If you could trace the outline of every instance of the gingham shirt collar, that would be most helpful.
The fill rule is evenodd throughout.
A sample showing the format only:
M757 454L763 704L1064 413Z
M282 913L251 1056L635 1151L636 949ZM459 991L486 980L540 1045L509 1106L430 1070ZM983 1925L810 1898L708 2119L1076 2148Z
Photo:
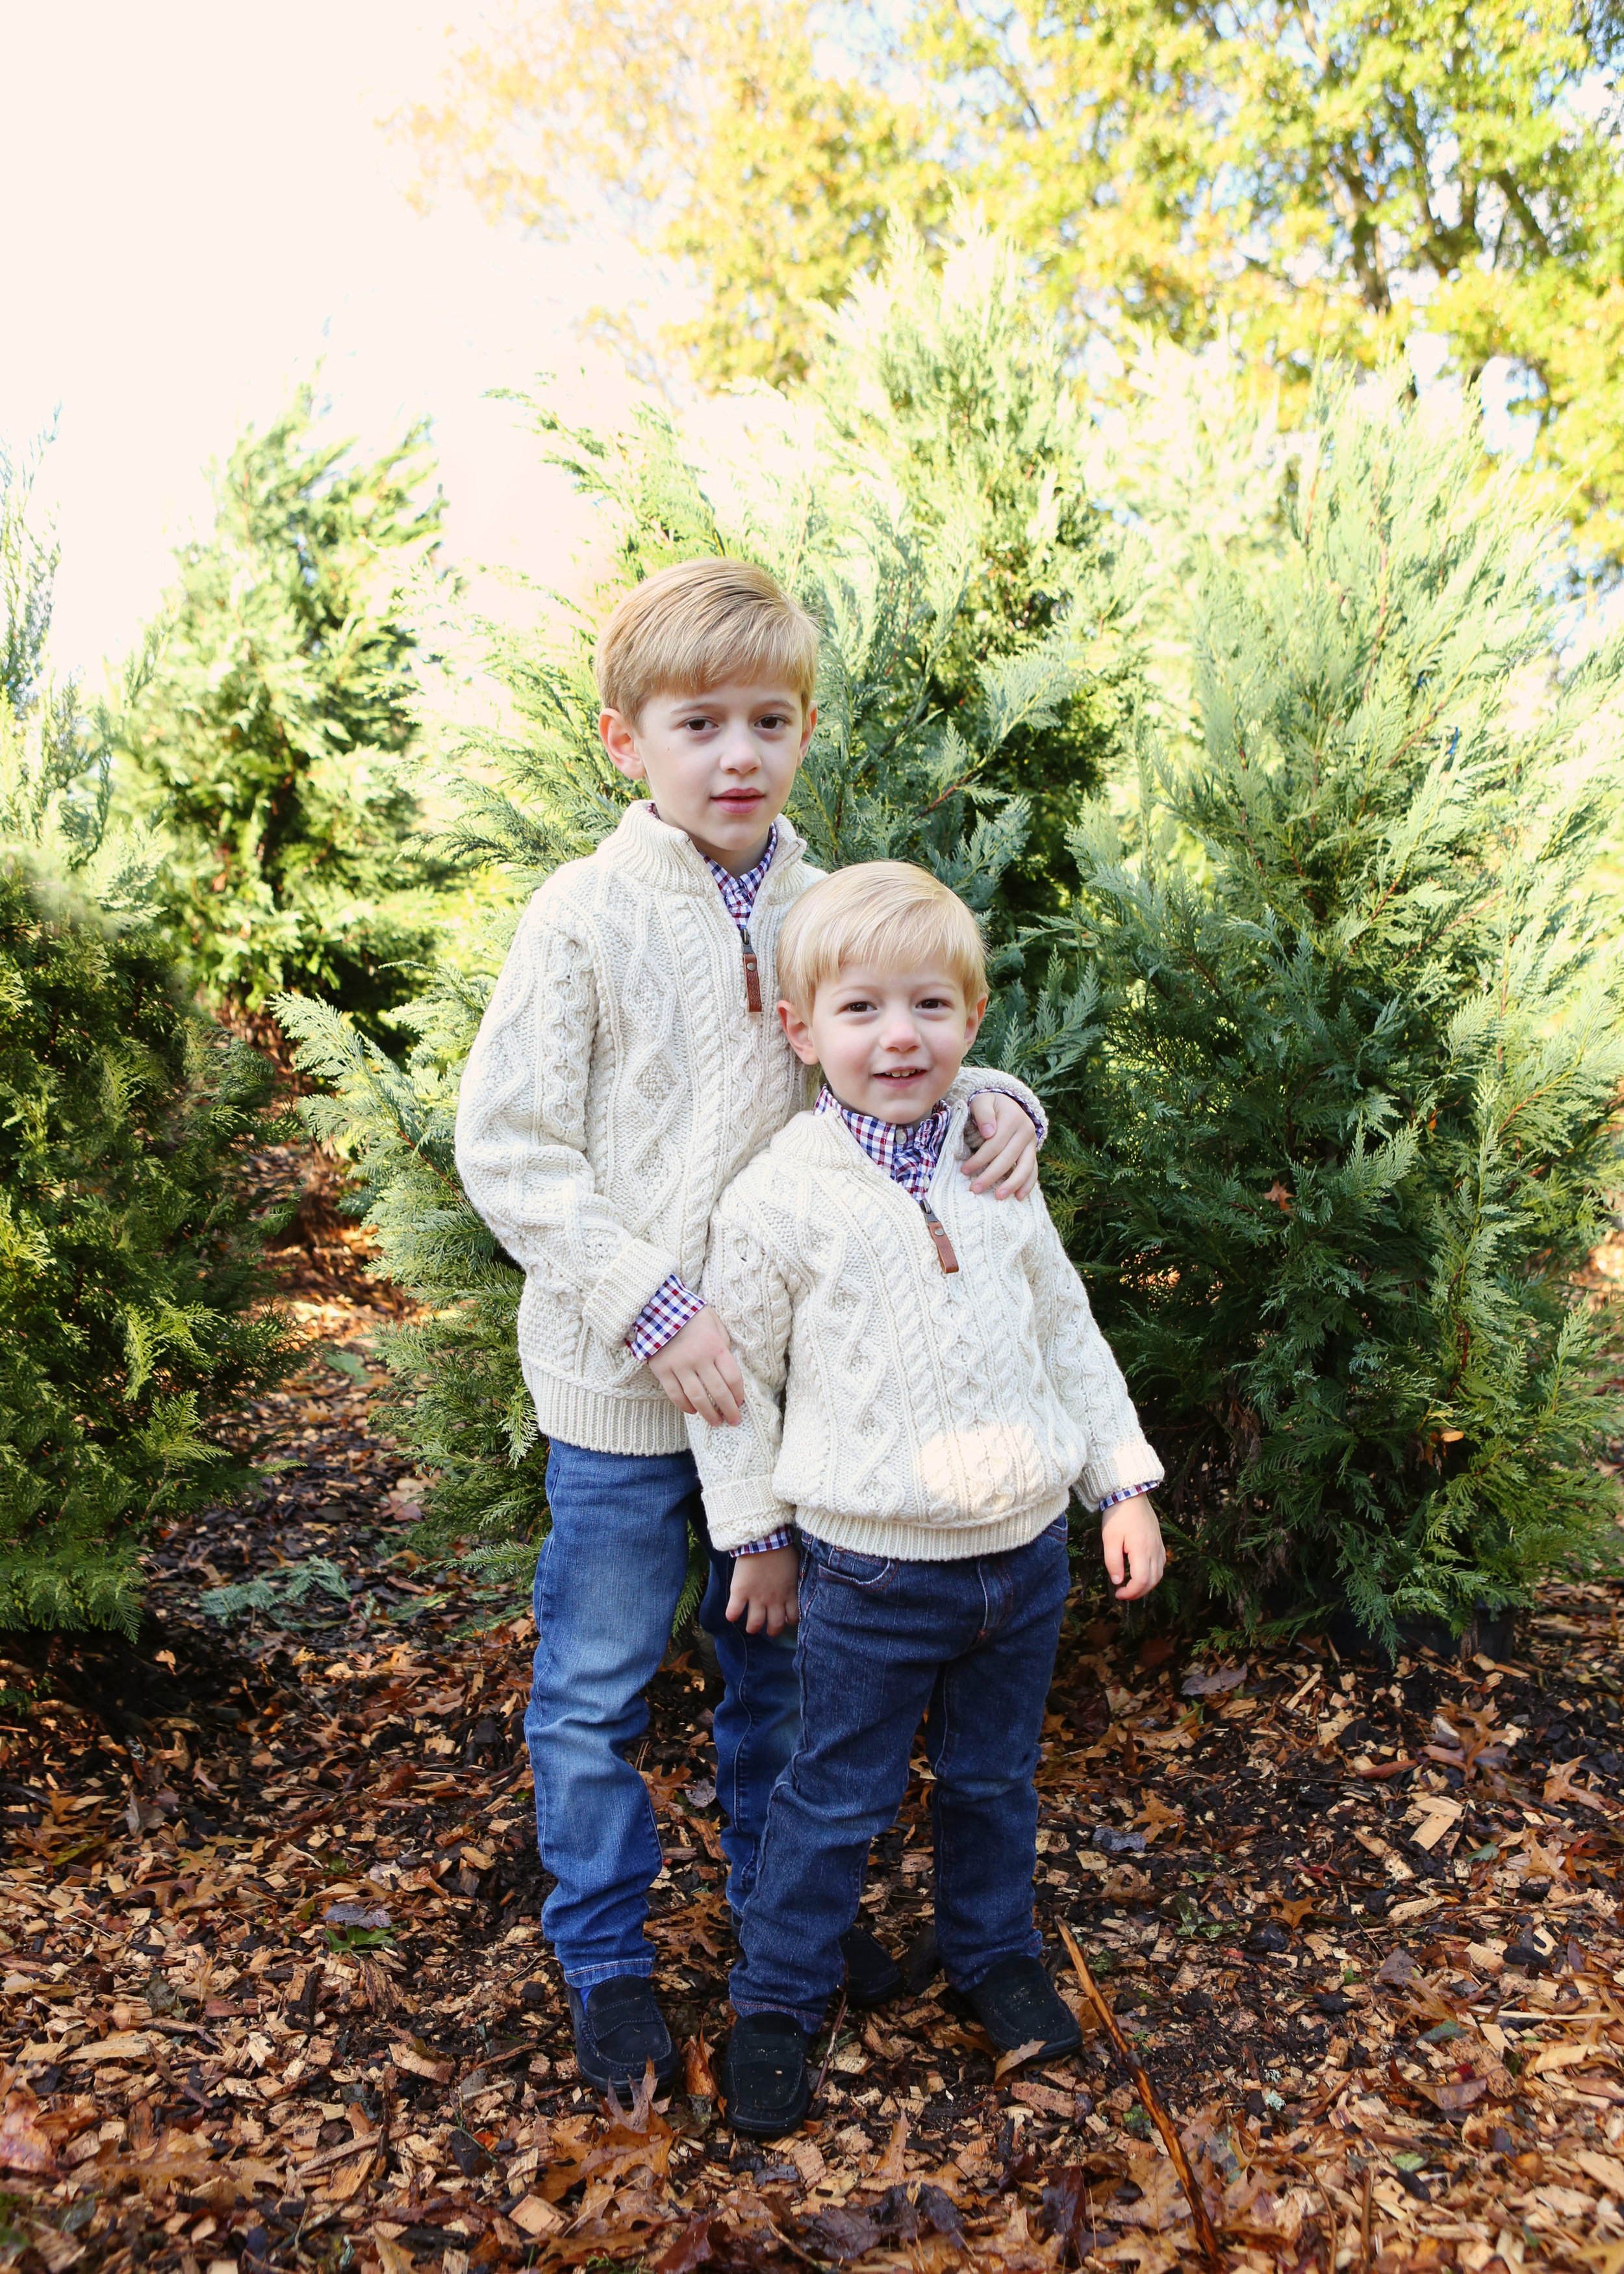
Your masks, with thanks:
M707 855L701 855L716 884L729 914L741 930L748 925L759 889L772 863L780 835L777 819L772 823L762 857L752 868L737 877ZM658 818L657 806L650 809Z
M950 1109L944 1102L916 1125L897 1126L847 1107L824 1084L814 1111L837 1113L870 1158L914 1198L922 1200L927 1193L951 1118Z

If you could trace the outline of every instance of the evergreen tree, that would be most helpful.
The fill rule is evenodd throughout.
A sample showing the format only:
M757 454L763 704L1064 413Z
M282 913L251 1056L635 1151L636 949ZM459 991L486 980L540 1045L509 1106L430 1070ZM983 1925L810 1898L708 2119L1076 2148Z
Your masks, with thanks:
M811 420L787 418L774 446L763 437L747 471L697 463L675 425L650 411L632 433L608 438L565 429L542 406L536 413L548 451L601 506L617 559L598 611L634 582L680 558L725 553L762 561L816 611L824 628L816 734L789 808L820 866L889 855L923 861L981 911L993 911L1001 880L1022 848L1030 809L1021 796L987 786L1015 737L1054 726L1072 703L1081 667L1078 643L1064 622L1032 635L963 675L958 704L944 712L939 679L986 568L972 515L921 531L881 469L831 463ZM455 1175L453 1141L458 1077L517 917L517 904L494 920L471 958L441 966L425 996L403 1014L420 1039L401 1065L326 1004L284 998L277 1014L298 1043L297 1064L332 1089L303 1108L316 1133L349 1151L385 1269L423 1304L424 1321L387 1337L406 1439L434 1475L422 1539L433 1550L467 1538L480 1554L527 1568L545 1524L545 1450L518 1366L515 1325L522 1277L470 1209ZM633 790L609 764L598 737L591 623L578 618L495 638L492 666L508 698L508 726L470 742L454 840L459 859L496 864L515 895L528 895L560 861L583 854L614 827ZM1101 576L1089 606L1108 621L1114 604Z
M112 1626L133 1632L139 1595L139 1547L153 1528L245 1483L252 1471L222 1442L216 1424L284 1367L290 1337L282 1318L259 1306L264 1199L245 1183L243 1155L263 1139L270 1068L250 1050L200 1026L181 999L154 919L151 850L107 828L113 720L83 715L73 686L52 683L44 657L50 577L31 580L29 564L52 553L32 543L11 481L0 485L0 579L6 654L19 660L0 696L0 1625ZM139 697L149 658L132 671L125 695Z
M1574 1285L1618 1173L1617 1108L1624 1076L1624 968L1591 877L1618 813L1619 774L1597 727L1624 679L1624 638L1554 678L1549 538L1506 471L1485 476L1469 404L1449 418L1412 409L1392 375L1377 386L1322 382L1282 563L1267 576L1207 560L1194 596L1200 747L1188 758L1145 749L1137 847L1099 809L1073 833L1084 886L1069 920L1026 944L1032 969L1049 945L1049 1019L1063 1034L1028 1033L1019 990L1005 998L994 1045L1037 1082L1070 1126L1045 1175L1073 1204L1072 1247L1169 1469L1178 1585L1237 1620L1316 1618L1340 1596L1380 1635L1402 1615L1466 1626L1476 1608L1522 1602L1553 1563L1613 1551L1615 1490L1595 1466L1598 1443L1624 1427L1615 1365ZM1178 831L1198 848L1194 863L1169 858Z
M183 547L155 672L125 736L142 814L166 836L169 937L177 960L209 999L253 1014L282 987L318 986L369 1023L413 990L410 966L430 949L434 870L423 851L409 763L414 735L414 633L407 615L410 584L429 564L440 531L441 498L424 493L431 469L422 429L372 460L319 432L312 389L304 386L263 433L249 429L213 478L216 517L210 535Z
M4 441L0 440L0 622L4 627L4 641L0 647L0 697L19 715L34 707L50 621L55 576L61 552L53 530L41 531L30 513L31 493L49 434L41 438L19 464Z
M1137 549L1094 504L1089 484L1096 436L1059 333L1032 315L1023 265L1011 239L962 207L954 212L951 248L938 264L917 234L897 229L884 266L831 318L816 365L811 394L844 461L857 467L866 456L884 465L929 541L964 528L977 564L952 634L934 669L930 697L949 717L974 698L981 664L1063 627L1089 665L1056 714L1019 730L1004 742L989 781L1025 796L1032 811L1026 847L1004 878L1001 903L1026 915L1053 912L1077 879L1065 841L1081 795L1113 770L1121 689L1130 659L1100 601L1143 573Z
M1192 606L1201 563L1214 554L1237 576L1268 575L1284 549L1288 492L1297 475L1302 440L1280 426L1278 390L1259 388L1227 337L1193 353L1145 332L1133 341L1114 402L1098 409L1086 447L1086 485L1098 507L1138 534L1143 583L1134 617L1154 723L1164 739L1190 749L1199 737ZM1119 772L1118 787L1132 795L1132 764Z

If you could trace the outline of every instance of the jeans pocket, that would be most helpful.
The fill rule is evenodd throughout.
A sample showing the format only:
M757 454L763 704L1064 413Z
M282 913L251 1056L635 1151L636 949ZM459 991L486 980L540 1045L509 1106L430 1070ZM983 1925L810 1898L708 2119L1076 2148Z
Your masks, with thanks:
M1047 1526L1039 1537L1045 1540L1060 1542L1069 1542L1070 1533L1070 1518L1068 1511L1064 1511Z
M830 1579L867 1593L877 1592L887 1586L898 1570L897 1559L868 1555L820 1541L809 1544L808 1561L813 1561Z

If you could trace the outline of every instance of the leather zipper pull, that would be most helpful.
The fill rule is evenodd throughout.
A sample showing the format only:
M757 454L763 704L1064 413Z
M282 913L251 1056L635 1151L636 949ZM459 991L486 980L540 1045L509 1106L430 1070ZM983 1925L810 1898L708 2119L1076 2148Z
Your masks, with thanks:
M751 944L748 929L741 927L748 1012L759 1014L763 1008L757 958Z
M920 1203L944 1272L946 1276L958 1273L959 1265L946 1229L926 1201L921 1200Z

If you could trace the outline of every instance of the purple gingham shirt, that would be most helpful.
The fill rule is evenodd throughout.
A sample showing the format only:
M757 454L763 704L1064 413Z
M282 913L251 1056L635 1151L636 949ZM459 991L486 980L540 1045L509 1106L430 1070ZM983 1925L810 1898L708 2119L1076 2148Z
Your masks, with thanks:
M903 1126L847 1108L824 1084L816 1103L816 1113L837 1113L870 1158L916 1200L925 1200L951 1118L951 1110L943 1103L917 1124Z

